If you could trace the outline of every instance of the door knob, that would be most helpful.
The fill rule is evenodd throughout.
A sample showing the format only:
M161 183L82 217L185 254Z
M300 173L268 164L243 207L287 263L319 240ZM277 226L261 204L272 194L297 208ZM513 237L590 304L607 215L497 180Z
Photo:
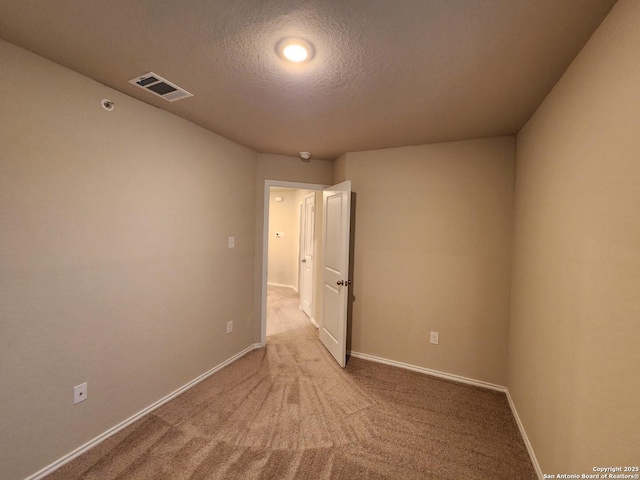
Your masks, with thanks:
M343 280L339 280L338 282L337 280L337 285L344 285L344 281Z
M306 259L302 259L301 261L302 263L306 263Z

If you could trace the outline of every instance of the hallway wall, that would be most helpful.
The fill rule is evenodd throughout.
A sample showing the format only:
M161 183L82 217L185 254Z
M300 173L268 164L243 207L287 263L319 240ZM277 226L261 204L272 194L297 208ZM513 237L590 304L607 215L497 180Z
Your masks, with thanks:
M291 287L298 291L299 243L300 228L299 221L298 190L276 190L272 188L270 193L269 214L268 276L268 283ZM277 238L276 233L285 235ZM276 197L282 198L280 202L276 201Z

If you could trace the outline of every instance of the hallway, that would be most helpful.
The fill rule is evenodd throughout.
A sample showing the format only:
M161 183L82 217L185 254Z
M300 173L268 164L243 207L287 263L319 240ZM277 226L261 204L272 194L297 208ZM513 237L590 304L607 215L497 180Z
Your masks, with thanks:
M269 337L292 329L303 327L311 324L309 317L299 308L299 295L292 288L269 285L267 288L267 342L269 342Z

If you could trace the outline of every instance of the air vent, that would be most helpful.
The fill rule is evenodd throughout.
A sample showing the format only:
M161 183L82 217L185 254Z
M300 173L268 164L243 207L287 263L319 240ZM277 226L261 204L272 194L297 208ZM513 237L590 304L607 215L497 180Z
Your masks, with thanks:
M161 97L167 101L172 102L189 97L193 96L192 94L152 72L133 78L128 82Z

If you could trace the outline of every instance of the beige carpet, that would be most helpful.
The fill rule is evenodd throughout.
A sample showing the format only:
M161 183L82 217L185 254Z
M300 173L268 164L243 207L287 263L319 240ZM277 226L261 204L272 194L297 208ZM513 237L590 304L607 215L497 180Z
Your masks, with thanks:
M297 298L285 289L269 288L269 336L266 348L252 352L50 475L48 479L438 479L537 479L504 394L451 382L404 370L352 358L345 369L339 368L318 340L317 331L297 308Z

